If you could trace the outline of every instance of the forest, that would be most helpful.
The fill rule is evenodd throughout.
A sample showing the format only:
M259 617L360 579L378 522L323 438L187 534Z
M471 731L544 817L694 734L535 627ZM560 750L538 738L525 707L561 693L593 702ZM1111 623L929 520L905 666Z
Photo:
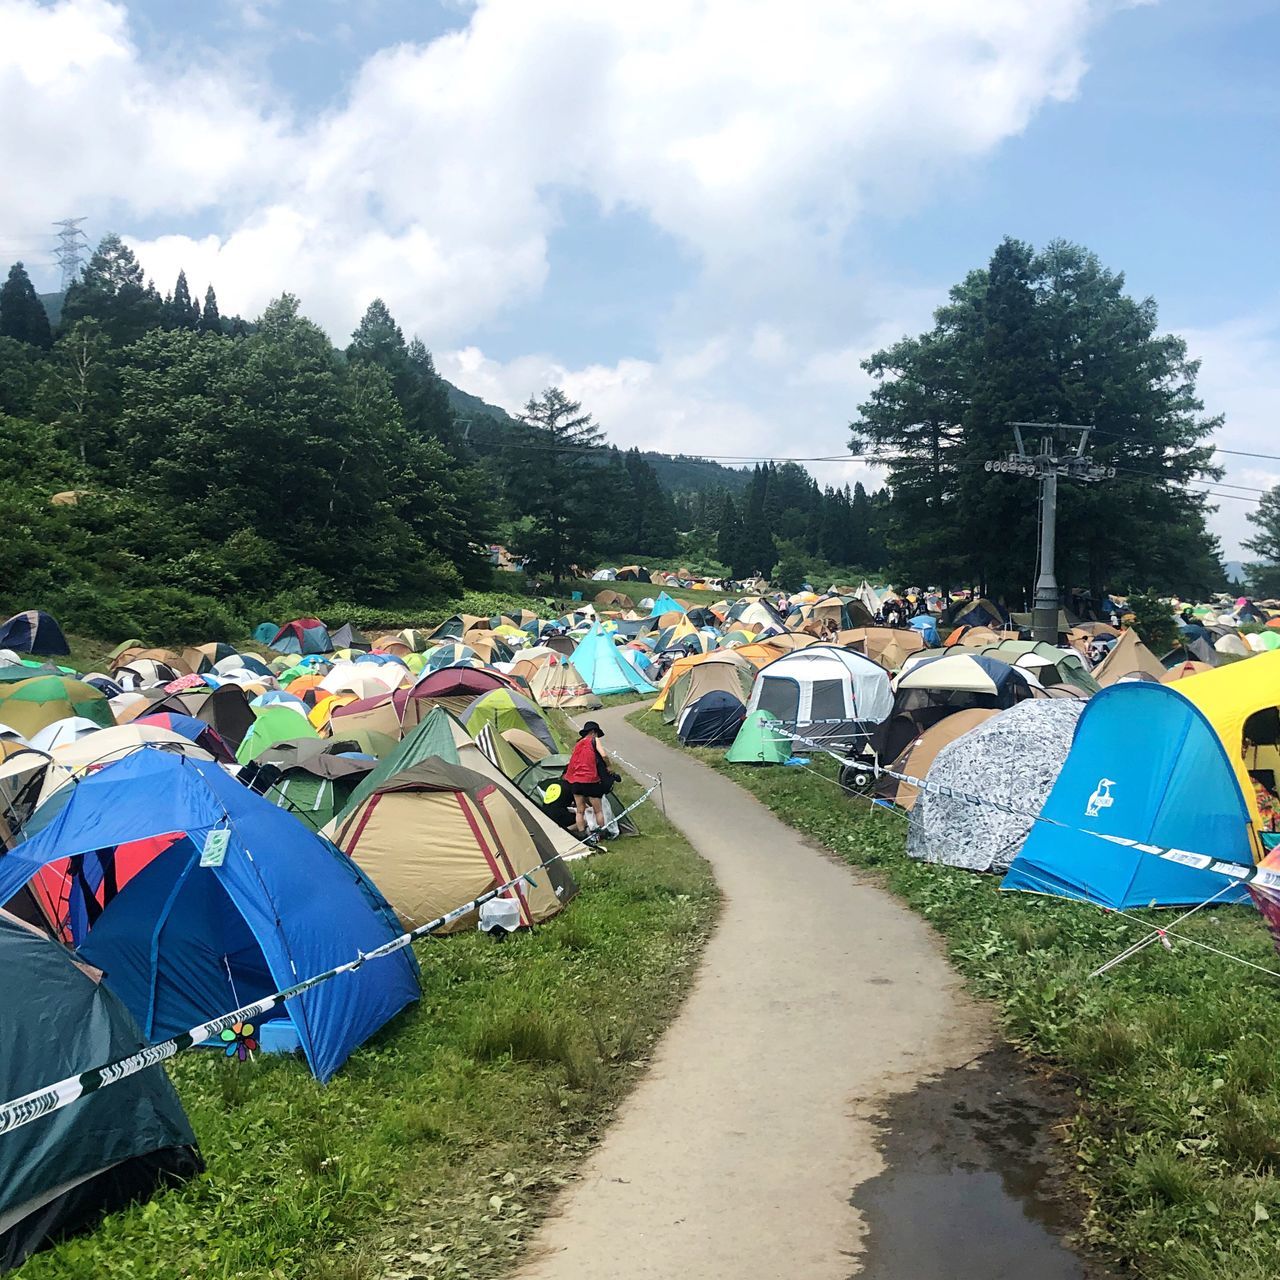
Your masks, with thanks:
M375 300L341 349L286 293L253 318L222 314L212 285L197 299L183 274L162 296L120 237L108 235L63 299L56 327L19 262L0 288L0 505L7 532L0 548L0 611L44 606L81 631L186 637L240 634L259 615L338 612L341 602L390 607L444 599L490 582L490 546L504 544L537 577L559 582L607 563L648 562L740 579L761 573L786 590L882 574L904 584L974 587L1020 606L1033 573L1036 507L1027 481L982 470L982 459L1008 453L1010 420L1093 422L1098 461L1117 466L1117 480L1093 487L1063 486L1059 580L1088 589L1152 589L1200 594L1222 584L1216 544L1205 525L1214 468L1209 439L1218 423L1195 396L1196 367L1180 338L1158 333L1154 302L1129 299L1122 279L1082 248L1058 242L1039 253L1013 240L952 290L931 331L876 353L865 363L875 385L851 424L852 453L880 460L887 482L881 489L822 486L798 463L768 459L745 471L609 445L604 424L559 388L536 389L514 418L447 384L420 339L407 338L383 302Z

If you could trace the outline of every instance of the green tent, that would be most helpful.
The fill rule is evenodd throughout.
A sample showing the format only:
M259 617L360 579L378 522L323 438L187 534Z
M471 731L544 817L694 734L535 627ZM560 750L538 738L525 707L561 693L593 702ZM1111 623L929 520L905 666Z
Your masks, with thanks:
M765 711L757 710L747 716L726 756L726 760L733 763L776 764L784 763L790 757L789 740L782 732L781 721Z
M444 708L437 706L385 755L378 762L375 768L365 775L350 794L337 816L343 819L390 778L420 762L435 757L455 765L461 763L455 743L455 721ZM459 724L458 732L465 733Z
M318 739L319 735L306 717L287 706L277 704L255 708L255 719L236 752L236 759L241 765L255 760L262 754L279 743L301 739Z
M203 1168L187 1118L162 1066L157 1064L101 1090L89 1091L71 1105L42 1115L0 1139L0 1271L18 1266L31 1253L67 1235L93 1226L105 1215L146 1199L167 1185L190 1178ZM138 1051L145 1042L125 1007L109 988L79 966L66 948L4 913L0 913L0 1005L5 1009L6 1033L0 1046L0 1091L6 1099L19 1097L46 1084Z
M478 697L467 707L461 718L471 736L478 739L482 729L488 724L497 736L510 729L522 729L534 734L552 753L560 750L550 726L536 705L518 693L507 689L493 689Z
M563 782L563 774L570 757L566 754L549 755L530 765L515 778L516 785L549 819L563 826L572 820L573 800ZM616 826L620 836L639 834L631 814L622 816L625 806L617 796L609 794L601 798L608 825Z
M321 739L283 742L264 750L257 758L257 763L274 765L281 770L281 776L264 793L265 797L293 814L317 832L329 823L346 804L351 793L373 766L367 757L349 758L349 754L359 752L357 742Z
M45 675L0 686L0 722L29 738L36 732L60 720L76 716L84 717L103 727L114 727L115 719L110 704L103 693L92 686L70 677Z

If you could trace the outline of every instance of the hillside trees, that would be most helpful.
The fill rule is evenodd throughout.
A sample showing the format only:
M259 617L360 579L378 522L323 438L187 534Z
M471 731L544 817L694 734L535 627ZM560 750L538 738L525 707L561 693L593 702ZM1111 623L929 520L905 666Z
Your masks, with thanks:
M4 283L0 288L0 336L44 350L52 345L52 333L47 314L22 263L17 261L10 269Z

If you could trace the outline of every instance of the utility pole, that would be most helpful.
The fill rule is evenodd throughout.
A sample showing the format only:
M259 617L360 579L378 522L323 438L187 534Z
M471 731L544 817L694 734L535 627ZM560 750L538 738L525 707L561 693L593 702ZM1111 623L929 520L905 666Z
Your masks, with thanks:
M987 460L984 471L1007 473L1036 478L1039 482L1040 523L1039 574L1035 587L1032 616L1034 640L1054 645L1058 643L1058 618L1061 602L1055 571L1057 500L1059 476L1090 483L1115 477L1115 468L1096 465L1084 454L1092 425L1010 422L1017 448L1003 460ZM1037 454L1029 452L1023 436L1023 429L1043 431ZM1074 447L1069 433L1079 433Z
M88 246L87 238L79 225L88 219L87 217L63 219L52 224L59 229L57 235L58 245L53 256L61 269L61 290L65 293L78 276L82 262L83 252Z

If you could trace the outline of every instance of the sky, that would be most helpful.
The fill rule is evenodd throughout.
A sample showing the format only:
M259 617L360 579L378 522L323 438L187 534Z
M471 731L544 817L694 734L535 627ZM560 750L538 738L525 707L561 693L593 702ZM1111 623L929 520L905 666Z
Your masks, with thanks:
M1273 0L1160 0L803 0L360 0L0 0L0 259L25 259L40 289L56 287L50 223L81 215L91 243L110 230L125 236L163 292L184 268L197 296L212 281L223 313L253 314L286 289L341 344L375 295L434 352L440 372L463 388L513 411L547 385L560 384L591 411L615 443L747 461L760 457L839 458L869 382L859 363L882 345L928 327L934 307L1007 233L1039 245L1060 236L1085 244L1159 306L1162 326L1185 337L1198 360L1206 411L1226 416L1216 441L1224 449L1280 455L1273 416L1280 401L1280 154L1280 5ZM1280 482L1280 460L1226 454L1213 528L1234 560L1260 490ZM824 483L879 483L882 473L853 461L811 464Z

